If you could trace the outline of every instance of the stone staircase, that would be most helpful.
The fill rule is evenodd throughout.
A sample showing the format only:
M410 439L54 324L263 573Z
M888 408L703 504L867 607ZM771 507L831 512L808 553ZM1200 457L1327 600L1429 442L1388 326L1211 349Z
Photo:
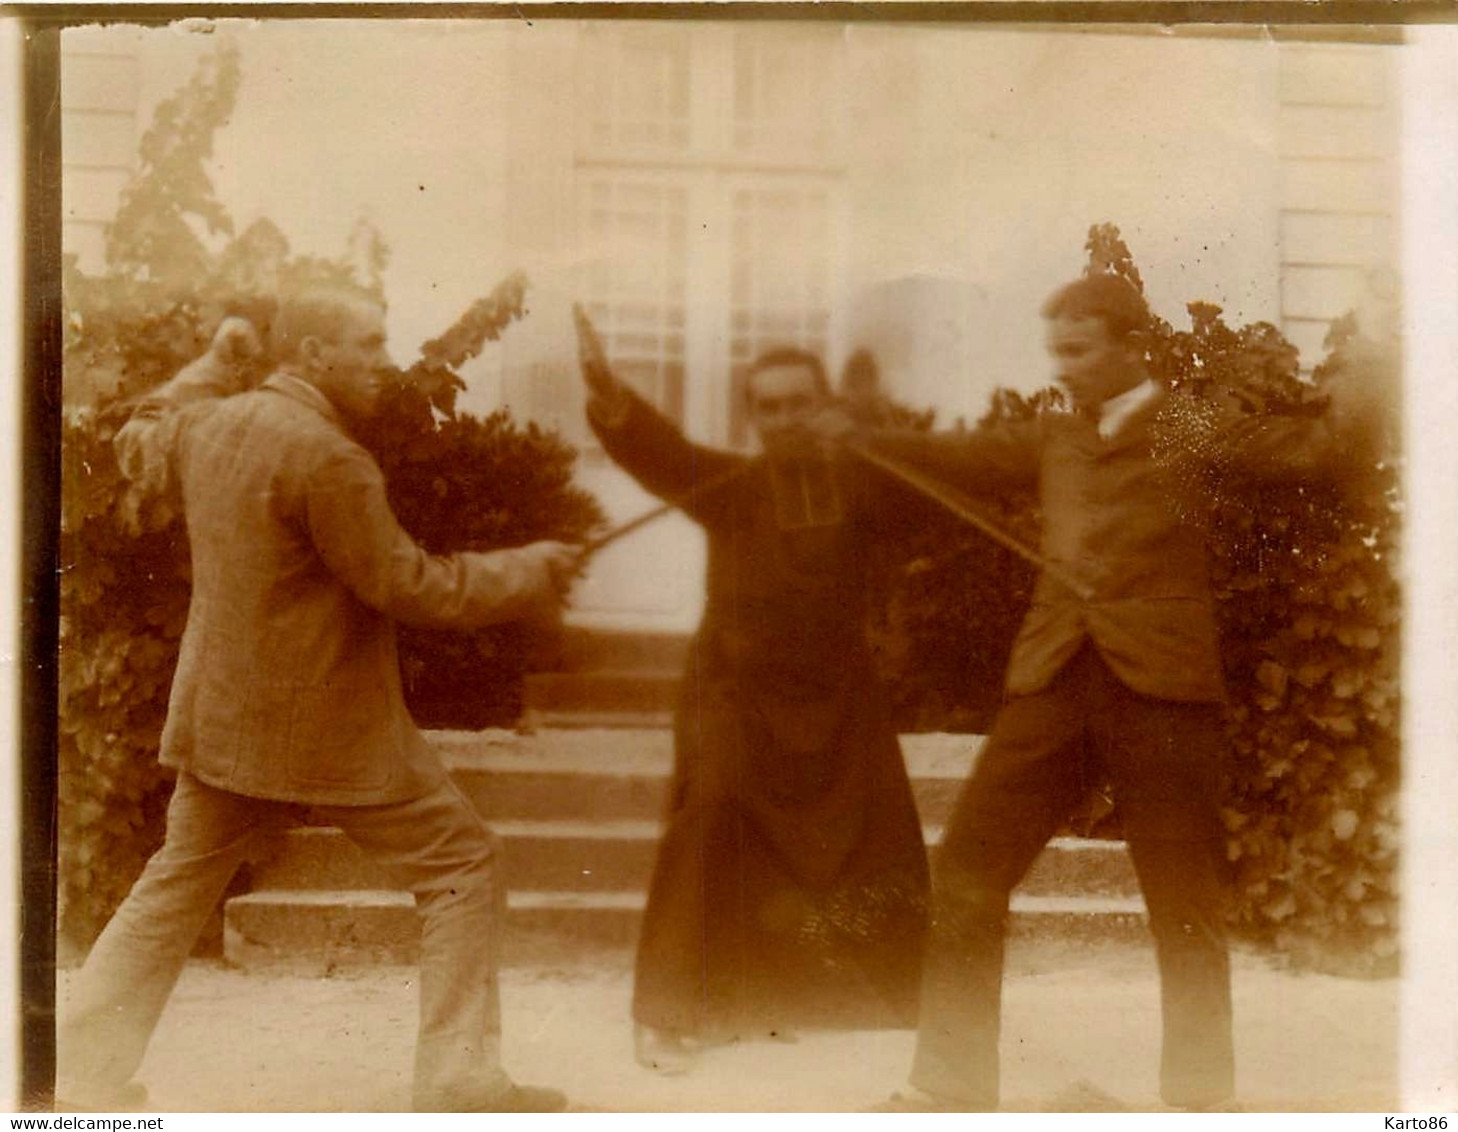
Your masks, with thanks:
M677 689L687 657L688 637L664 634L578 633L566 637L558 671L528 675L525 682L523 727L528 730L563 728L649 729L669 727Z
M596 644L573 657L583 673L534 678L527 691L529 728L519 732L433 732L429 735L458 784L502 838L509 892L505 963L536 966L626 960L634 943L649 880L672 761L669 712L682 654L656 641L612 650ZM235 965L322 971L348 965L414 961L420 935L412 901L336 829L303 827L277 837L251 868L251 891L225 903L224 954ZM1120 842L1057 839L1047 848L1014 898L1012 930L1080 938L1145 939L1144 910L1127 852ZM935 843L981 740L969 736L910 735L902 745L929 843Z

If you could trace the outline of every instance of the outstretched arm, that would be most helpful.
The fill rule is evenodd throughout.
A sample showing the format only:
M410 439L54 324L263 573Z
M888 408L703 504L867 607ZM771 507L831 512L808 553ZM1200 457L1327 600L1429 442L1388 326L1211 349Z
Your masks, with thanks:
M365 604L407 625L443 628L474 628L501 621L532 618L551 611L562 600L580 561L578 549L548 540L517 548L439 556L428 554L401 527L389 506L384 478L374 460L359 446L343 442L338 449L323 456L310 472L305 489L306 520L310 538L326 566Z
M580 366L589 391L588 420L608 455L652 494L680 504L692 514L704 500L695 497L710 491L747 462L744 457L694 444L685 438L681 431L614 376L594 328L579 306L574 311L578 331Z
M878 456L889 459L969 493L978 495L995 494L1036 485L1039 464L1041 424L1036 418L1023 421L1001 422L972 430L923 433L901 430L878 430L851 436L850 440Z
M1324 413L1315 417L1298 417L1269 414L1249 414L1225 428L1221 453L1227 469L1260 480L1297 476L1337 480L1364 473L1385 456L1393 406L1386 401L1388 391L1371 374L1359 371L1338 374L1328 387L1330 398Z

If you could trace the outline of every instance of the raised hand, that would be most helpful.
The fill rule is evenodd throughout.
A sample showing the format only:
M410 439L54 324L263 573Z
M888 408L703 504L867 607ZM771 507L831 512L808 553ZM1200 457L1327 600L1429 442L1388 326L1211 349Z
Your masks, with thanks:
M250 321L239 316L227 316L220 322L206 350L181 369L171 383L173 401L179 404L200 397L229 396L248 390L260 378L264 349L258 332Z
M258 333L250 321L239 316L228 316L221 321L214 335L209 349L226 365L243 366L262 357L263 349Z
M573 304L573 315L578 338L579 358L583 376L594 399L604 408L614 408L623 401L624 389L613 374L600 338L586 313L580 304Z

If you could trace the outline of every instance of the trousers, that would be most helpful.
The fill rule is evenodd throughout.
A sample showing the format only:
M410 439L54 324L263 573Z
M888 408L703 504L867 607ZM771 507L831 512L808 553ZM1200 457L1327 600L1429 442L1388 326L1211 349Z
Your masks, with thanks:
M1147 905L1160 974L1162 1019L1161 1096L1167 1104L1188 1108L1215 1104L1234 1094L1234 1065L1229 960L1223 926L1218 785L1225 744L1220 704L1157 700L1134 692L1120 682L1092 645L1086 645L1043 690L1006 701L954 809L933 868L934 914L923 977L920 1025L910 1082L928 1092L977 1108L995 1109L999 1098L999 1040L1005 937L1010 894L1080 799L1092 773L1102 769L1113 785L1135 869Z
M58 1027L58 1095L108 1092L125 1084L136 1072L167 1001L204 924L238 867L254 850L258 836L304 820L336 826L413 893L422 924L418 1032L414 1063L413 1098L417 1110L454 1110L488 1103L511 1087L500 1065L500 1013L497 972L505 890L500 878L500 851L496 837L449 778L421 798L386 805L301 807L297 804L252 798L211 787L185 772L180 773L168 809L165 840L95 943L77 978L67 1014Z

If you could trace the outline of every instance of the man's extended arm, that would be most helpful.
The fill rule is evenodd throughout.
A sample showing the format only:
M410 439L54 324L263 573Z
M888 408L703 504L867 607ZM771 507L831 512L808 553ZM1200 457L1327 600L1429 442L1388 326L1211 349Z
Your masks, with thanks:
M878 430L850 435L851 442L973 494L993 494L1036 484L1040 455L1041 422L1034 418L1020 421L995 423L964 432L921 433L902 430Z
M1330 398L1324 412L1318 417L1299 417L1270 414L1249 414L1224 428L1221 459L1226 469L1258 480L1282 478L1293 475L1329 479L1345 479L1368 469L1385 456L1384 429L1393 407L1383 402L1384 390L1365 373L1340 374L1328 387Z
M613 375L600 341L585 313L579 307L574 311L578 333L581 368L589 393L587 413L590 424L609 456L651 493L694 511L695 493L701 489L710 490L745 464L741 456L696 445Z
M377 464L364 449L346 442L312 469L306 488L307 523L311 539L330 571L367 605L406 625L443 628L469 628L542 614L561 601L578 563L578 551L561 543L546 541L509 549L438 556L427 554L400 526L389 505L384 478Z
M635 394L625 391L619 412L607 422L589 406L589 422L608 455L647 490L663 499L682 504L692 513L697 492L708 491L746 463L744 457L698 445L688 441L676 427Z

